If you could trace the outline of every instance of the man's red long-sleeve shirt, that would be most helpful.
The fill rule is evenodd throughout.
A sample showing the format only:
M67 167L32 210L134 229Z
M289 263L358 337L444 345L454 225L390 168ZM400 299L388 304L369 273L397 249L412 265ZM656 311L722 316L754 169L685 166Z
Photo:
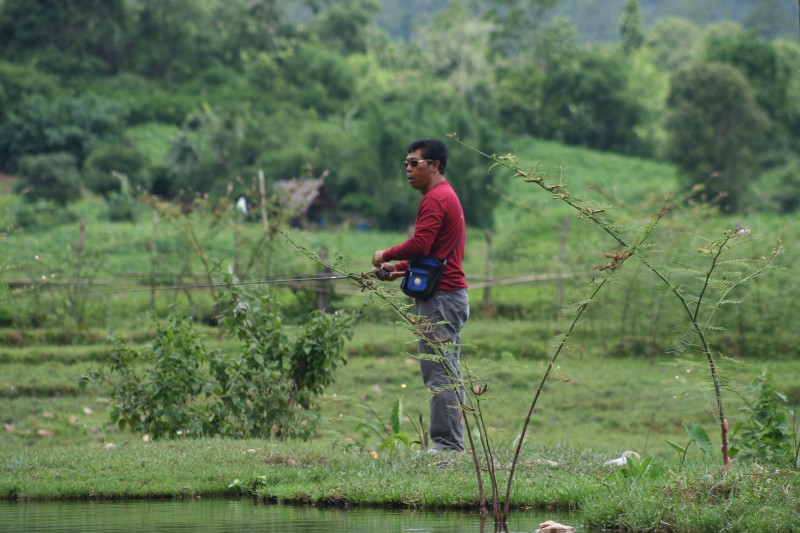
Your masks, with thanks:
M399 271L407 270L407 260L427 255L433 256L440 260L447 261L438 289L443 290L456 290L468 287L462 267L466 237L466 230L462 207L455 192L447 181L442 181L425 194L420 202L413 235L403 243L384 251L383 258L387 261L403 261L396 266Z

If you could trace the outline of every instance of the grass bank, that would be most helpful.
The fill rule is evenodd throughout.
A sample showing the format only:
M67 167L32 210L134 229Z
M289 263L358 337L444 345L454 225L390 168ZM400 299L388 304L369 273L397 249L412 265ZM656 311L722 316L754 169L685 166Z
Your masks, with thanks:
M471 460L467 454L413 454L402 449L373 456L304 443L281 443L252 440L199 439L167 442L132 441L120 446L73 446L0 453L0 494L9 499L41 499L174 498L204 495L252 495L264 501L341 506L369 506L477 509L478 494ZM603 463L607 455L586 449L580 451L564 446L546 447L526 446L511 500L515 508L579 510L587 526L643 531L791 531L800 527L800 475L793 471L765 469L755 465L735 465L724 471L717 464L662 462L664 469L658 476L644 474L632 475ZM502 453L500 473L504 476L509 454Z

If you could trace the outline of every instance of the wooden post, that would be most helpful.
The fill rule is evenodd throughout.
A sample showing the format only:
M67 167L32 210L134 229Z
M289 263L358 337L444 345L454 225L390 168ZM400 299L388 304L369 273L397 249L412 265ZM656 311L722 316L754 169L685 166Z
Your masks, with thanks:
M263 170L259 170L258 174L261 209L262 220L265 230L269 229L268 228L268 221L266 205L266 199L265 176Z
M487 246L487 253L485 265L485 276L487 280L487 284L484 288L483 297L483 311L486 318L491 318L492 313L491 288L493 281L493 258L492 235L490 230L486 229L484 233L485 239Z
M234 255L233 271L237 278L240 274L240 264L241 226L243 216L236 208L233 215L234 217L233 225Z
M561 318L561 310L564 309L565 303L565 284L563 276L563 266L566 261L566 250L569 226L569 219L563 216L559 247L559 252L558 271L559 275L558 292L558 300L557 319Z
M150 250L151 258L151 282L150 303L150 307L153 311L155 308L155 303L157 280L157 241L159 217L157 208L153 207L153 212L152 234Z
M329 305L332 289L329 281L318 281L315 283L316 287L316 308L321 311L326 311ZM317 275L323 276L331 274L331 270L327 263L327 247L321 246L319 253L319 257L321 261L325 266L324 271Z
M73 285L72 294L70 300L73 316L77 323L79 329L82 325L82 310L79 309L78 295L81 290L80 286L83 258L83 254L87 230L87 224L85 216L80 218L79 236L75 252L76 257L74 274L73 275Z

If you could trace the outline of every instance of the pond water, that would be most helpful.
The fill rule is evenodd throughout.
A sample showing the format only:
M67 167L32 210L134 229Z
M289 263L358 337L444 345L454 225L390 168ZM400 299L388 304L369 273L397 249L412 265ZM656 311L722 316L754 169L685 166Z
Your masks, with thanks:
M343 510L261 504L247 499L200 499L182 501L46 502L0 502L0 532L93 532L154 532L173 533L233 531L240 532L321 533L493 533L495 529L490 517L483 525L479 514L450 512L429 512L402 510L351 509ZM533 533L541 522L550 519L575 527L578 532L596 531L581 527L578 515L535 512L516 512L505 530L509 533Z

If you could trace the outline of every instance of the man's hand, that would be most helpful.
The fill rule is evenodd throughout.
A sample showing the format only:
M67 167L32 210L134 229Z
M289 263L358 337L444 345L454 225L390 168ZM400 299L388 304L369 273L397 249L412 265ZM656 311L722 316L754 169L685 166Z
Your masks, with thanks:
M373 271L374 271L377 278L383 281L388 281L396 279L403 276L405 272L397 271L396 265L389 263L383 263L379 266L375 267Z
M372 259L372 263L374 267L380 267L384 262L384 258L383 256L384 250L377 250L373 255Z

